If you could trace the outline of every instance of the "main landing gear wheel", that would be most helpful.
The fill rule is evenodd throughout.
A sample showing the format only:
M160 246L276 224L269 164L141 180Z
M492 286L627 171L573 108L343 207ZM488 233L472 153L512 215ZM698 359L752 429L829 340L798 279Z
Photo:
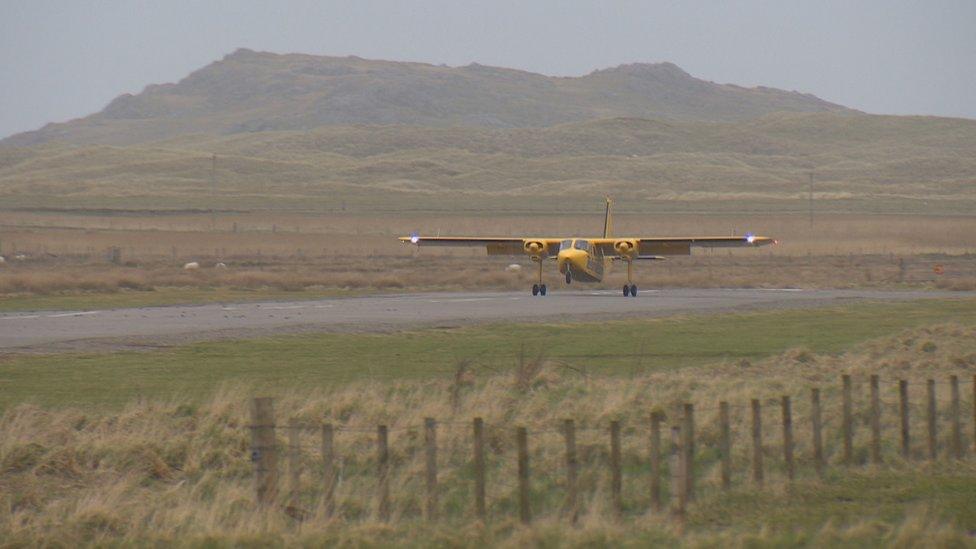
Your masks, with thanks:
M632 270L633 264L633 260L627 260L627 278L628 282L623 287L623 293L624 297L637 297L638 293L638 289L636 285L632 283L633 274Z
M565 280L566 284L571 284L572 279L571 272L570 272L567 267L567 270L565 274Z
M535 296L542 295L540 296L545 296L547 292L547 288L543 281L543 267L542 258L533 257L533 261L536 261L538 264L538 283L534 284L532 288L532 295Z

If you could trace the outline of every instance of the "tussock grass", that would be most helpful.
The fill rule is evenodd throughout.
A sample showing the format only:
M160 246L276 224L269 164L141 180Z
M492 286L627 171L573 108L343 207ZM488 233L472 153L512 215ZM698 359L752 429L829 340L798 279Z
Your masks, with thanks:
M337 489L338 516L330 519L323 514L316 437L305 432L300 505L309 515L301 524L276 509L266 513L255 507L249 456L247 400L262 390L242 385L226 385L206 400L136 400L115 411L21 405L7 409L0 420L0 536L12 544L112 544L116 543L287 544L550 545L681 543L688 545L864 544L921 545L965 544L976 520L971 493L976 487L976 462L906 462L897 456L897 417L891 409L897 377L912 379L913 427L921 454L921 379L976 372L976 328L947 324L913 329L866 343L836 357L798 349L751 363L731 362L621 378L584 374L542 357L495 371L465 367L436 379L413 381L361 381L325 390L290 389L275 400L279 426L291 417L313 426L326 419L336 424L341 481ZM647 515L646 420L651 410L662 410L673 421L675 408L684 401L696 402L699 499L692 505L683 536L660 514ZM867 375L878 372L883 378L884 467L839 467L839 374L851 373L855 380L857 458L864 460L867 446ZM562 439L556 428L563 417L577 418L584 509L579 527L571 528L558 516L562 498ZM490 521L483 525L471 519L470 417L483 416L487 425ZM422 523L423 417L439 419L441 521L430 526ZM528 529L515 524L514 425L529 426L535 524ZM374 428L379 423L389 424L392 461L393 522L384 525L375 517ZM831 464L826 481L814 481L809 460L806 396L811 385L823 387L826 443ZM625 511L622 522L613 521L608 505L607 424L612 418L624 422ZM747 399L757 397L765 403L767 487L757 491L746 479L748 446ZM778 411L770 405L782 394L794 395L800 479L790 488L780 472ZM716 404L721 398L733 404L733 460L736 472L734 490L723 494L718 486ZM946 425L945 387L940 384L940 425Z

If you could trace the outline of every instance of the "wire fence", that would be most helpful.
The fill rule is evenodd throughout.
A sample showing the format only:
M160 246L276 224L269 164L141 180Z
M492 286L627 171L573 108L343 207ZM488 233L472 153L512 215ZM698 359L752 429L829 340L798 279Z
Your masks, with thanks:
M554 509L574 522L586 505L602 505L618 516L668 510L680 521L704 484L724 491L744 482L761 488L773 479L790 483L800 476L823 479L828 468L911 464L918 460L964 460L976 454L976 374L972 378L968 410L963 410L959 377L955 374L944 380L882 380L875 374L862 381L843 374L837 391L812 387L806 395L700 405L685 402L669 413L653 412L642 422L563 420L559 422L487 422L477 417L469 421L425 419L423 425L371 425L291 420L283 425L276 423L272 398L254 398L251 404L251 449L257 502L266 508L279 506L299 521L315 513L347 520L370 517L385 521L422 516L430 520L447 515L466 515L482 520L505 514L516 514L527 524L536 513ZM279 472L286 469L287 487L281 494ZM281 431L288 437L284 445L277 439Z

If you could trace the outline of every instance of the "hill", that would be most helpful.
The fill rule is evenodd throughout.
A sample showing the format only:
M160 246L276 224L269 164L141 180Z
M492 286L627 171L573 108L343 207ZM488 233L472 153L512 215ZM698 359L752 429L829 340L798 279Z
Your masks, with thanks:
M0 199L6 207L173 209L228 209L371 210L442 209L547 211L561 209L593 209L593 198L609 192L620 200L622 208L640 211L726 209L777 212L806 208L809 172L815 173L817 207L837 211L926 211L942 213L970 213L976 202L976 121L927 117L782 113L742 122L689 122L622 118L588 121L541 128L496 129L465 127L443 128L407 126L326 126L313 131L270 131L223 136L196 135L125 147L102 145L77 146L49 145L26 148L0 148ZM211 194L211 153L216 153L216 195Z
M742 121L775 112L854 112L810 95L762 87L748 88L699 80L671 63L621 65L579 77L550 77L528 72L473 64L463 67L293 54L282 55L242 49L194 72L176 84L150 85L140 94L119 96L100 112L68 123L53 124L0 141L0 145L27 146L54 142L80 144L120 144L143 143L189 134L223 135L286 130L309 130L325 126L367 124L374 125L452 126L499 128L542 127L600 118L634 117L689 121Z

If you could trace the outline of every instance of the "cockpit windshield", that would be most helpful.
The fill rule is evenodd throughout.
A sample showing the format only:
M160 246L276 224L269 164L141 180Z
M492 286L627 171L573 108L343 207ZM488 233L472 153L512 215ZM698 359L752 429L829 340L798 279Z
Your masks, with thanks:
M560 251L564 250L568 250L572 248L573 241L570 239L566 239L568 240L563 240L560 245Z
M589 250L589 242L586 240L580 239L576 239L574 247L577 249L587 251Z

